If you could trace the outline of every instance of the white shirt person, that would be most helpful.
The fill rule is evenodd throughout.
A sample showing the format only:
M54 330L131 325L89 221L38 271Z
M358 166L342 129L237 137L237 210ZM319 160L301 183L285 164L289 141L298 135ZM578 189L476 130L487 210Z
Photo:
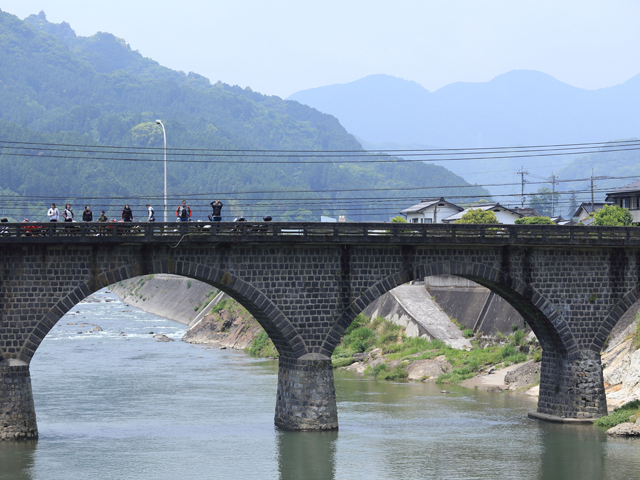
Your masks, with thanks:
M58 222L59 218L59 211L56 207L55 204L52 203L50 208L47 213L50 222Z

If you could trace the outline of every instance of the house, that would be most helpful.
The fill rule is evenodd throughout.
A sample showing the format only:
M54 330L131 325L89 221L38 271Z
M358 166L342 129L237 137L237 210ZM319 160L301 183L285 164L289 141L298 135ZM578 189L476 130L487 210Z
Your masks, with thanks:
M521 214L525 217L540 217L541 215L535 208L525 207L523 208L519 207L515 207L510 210L512 210Z
M550 220L554 222L554 223L558 225L565 226L576 225L576 221L575 223L572 219L564 219L563 217L559 216L557 217L551 217Z
M636 223L640 222L640 180L634 182L606 194L606 201L611 202L615 205L629 210L633 217L633 222Z
M418 204L401 211L400 213L406 217L408 223L443 223L443 219L459 212L463 211L463 208L449 202L442 198L434 198L423 200Z
M494 212L500 224L515 224L515 220L524 216L524 215L513 210L502 206L498 203L488 203L490 204L475 205L468 208L449 217L442 219L443 223L452 223L458 220L471 209L490 210Z
M595 203L591 204L590 202L583 202L572 216L575 218L577 217L577 221L581 222L587 218L591 212L595 212L603 208L607 203Z

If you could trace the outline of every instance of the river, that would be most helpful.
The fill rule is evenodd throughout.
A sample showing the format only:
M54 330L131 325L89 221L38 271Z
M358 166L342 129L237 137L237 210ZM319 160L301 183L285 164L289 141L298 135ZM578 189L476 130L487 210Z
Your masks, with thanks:
M640 440L612 439L593 427L554 425L528 419L525 413L536 408L534 400L513 394L498 394L452 386L367 380L346 372L335 372L340 428L339 432L282 432L273 426L278 362L251 358L242 352L186 344L181 341L185 326L125 305L105 289L94 296L101 302L79 304L57 324L41 345L32 362L31 374L40 435L39 442L0 442L0 480L159 479L500 479L605 479L640 478ZM165 334L175 342L157 342L149 332ZM91 333L93 325L79 326L83 322L100 325L104 331ZM444 387L452 393L439 393Z

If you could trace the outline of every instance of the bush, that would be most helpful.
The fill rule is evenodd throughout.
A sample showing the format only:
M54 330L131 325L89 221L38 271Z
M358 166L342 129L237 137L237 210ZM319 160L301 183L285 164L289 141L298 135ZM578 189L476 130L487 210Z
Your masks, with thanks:
M277 357L278 353L273 343L266 332L263 330L253 341L249 349L249 355L256 357Z
M496 216L494 212L490 210L486 210L476 209L471 208L458 220L453 223L460 224L497 224L499 223Z
M466 338L470 338L474 336L474 334L473 329L464 329L462 332L464 337Z
M520 225L555 225L555 223L548 217L537 216L539 217L525 217L515 220L515 224Z
M597 226L630 226L633 222L633 218L629 210L615 205L604 205L602 209L599 210L595 213L592 225Z
M613 410L613 412L607 416L597 419L594 423L595 426L610 428L619 424L627 422L631 416L637 413L640 408L640 400L633 400Z

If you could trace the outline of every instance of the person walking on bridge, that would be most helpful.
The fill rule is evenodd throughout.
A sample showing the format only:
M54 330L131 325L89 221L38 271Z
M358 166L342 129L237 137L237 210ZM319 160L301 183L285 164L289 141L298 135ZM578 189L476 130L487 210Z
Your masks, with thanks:
M71 205L67 203L63 212L62 216L64 217L64 221L67 222L72 222L74 217L74 214L72 210Z
M209 217L211 221L221 221L222 217L221 216L221 210L223 206L223 203L218 200L216 200L210 203L210 204L212 208L212 213Z
M127 222L133 222L134 220L132 211L129 205L130 204L126 204L122 212L121 219L122 221Z
M177 208L176 213L179 222L180 221L189 221L190 218L192 214L190 207L186 204L186 200L183 200L181 205Z
M52 202L51 207L48 211L48 215L50 223L51 222L58 222L59 216L59 211L56 207L54 202L53 204Z
M93 217L92 212L87 204L84 209L82 218L83 222L91 222L93 221Z
M146 207L148 211L148 222L155 222L155 213L154 209L151 205L147 204Z

